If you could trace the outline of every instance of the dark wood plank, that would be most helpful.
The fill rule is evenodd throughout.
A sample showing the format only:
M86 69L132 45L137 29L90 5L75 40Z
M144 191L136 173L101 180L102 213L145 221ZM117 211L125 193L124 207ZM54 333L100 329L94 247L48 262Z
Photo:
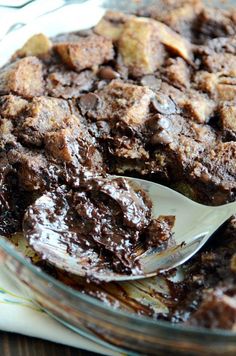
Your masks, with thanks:
M98 356L98 354L81 350L74 348L61 345L36 338L32 338L21 335L10 333L0 332L0 355L3 356Z

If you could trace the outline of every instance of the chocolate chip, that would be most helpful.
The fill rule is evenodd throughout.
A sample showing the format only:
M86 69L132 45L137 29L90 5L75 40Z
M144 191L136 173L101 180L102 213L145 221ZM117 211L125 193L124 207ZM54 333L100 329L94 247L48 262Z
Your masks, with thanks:
M170 128L171 124L171 122L168 116L166 116L159 114L155 114L155 115L148 119L145 124L146 124L147 127L153 131L156 131L162 129L168 130Z
M155 131L159 129L158 123L159 117L160 116L156 115L148 119L145 123L146 127L147 127L153 131Z
M161 79L156 78L154 75L146 75L142 77L140 82L143 86L147 86L151 89L155 90L159 90L161 86Z
M102 120L100 121L99 121L96 123L97 127L100 131L100 133L109 134L110 130L110 126L109 123L103 120Z
M163 129L167 129L166 130L170 127L171 123L169 118L167 117L161 116L158 121L158 127Z
M171 136L165 131L161 131L157 133L152 136L150 141L152 145L159 144L168 144L172 142L173 140Z
M99 96L93 93L89 93L82 95L79 100L79 105L83 114L88 111L93 110L94 110L98 107L100 99Z
M161 93L157 93L152 100L152 102L151 102L154 109L158 112L162 114L173 114L176 112L176 108L175 104L168 96Z
M99 90L103 89L106 85L107 87L107 81L105 80L100 80L98 81L97 81L95 85L96 85L96 89Z
M116 79L120 77L119 73L112 69L111 67L107 66L108 67L104 67L99 70L98 75L101 79L110 80Z

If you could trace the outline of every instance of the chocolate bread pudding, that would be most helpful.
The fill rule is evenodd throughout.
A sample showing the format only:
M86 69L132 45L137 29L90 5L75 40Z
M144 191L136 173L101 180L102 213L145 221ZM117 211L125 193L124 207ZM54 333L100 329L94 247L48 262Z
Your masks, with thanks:
M94 28L49 38L43 34L34 34L0 71L0 233L13 241L15 235L23 232L30 245L40 256L35 263L73 287L106 302L116 287L112 284L100 285L82 280L76 280L47 264L47 249L42 255L41 248L51 233L71 256L81 250L92 267L101 261L120 273L131 273L139 268L133 256L136 246L143 240L147 247L159 246L161 250L172 242L173 217L152 218L150 201L141 190L136 191L121 178L111 180L110 175L122 175L138 177L170 186L194 200L210 205L220 205L235 200L236 192L236 12L205 7L200 0L179 1L163 0L158 5L142 9L132 14L108 11ZM236 330L236 223L233 217L184 268L184 279L180 282L171 281L175 270L159 276L171 287L171 294L166 300L167 310L157 313L140 299L136 308L139 313L176 323ZM117 298L125 305L124 293Z
M138 259L139 255L150 247L158 247L160 250L175 242L172 239L172 229L174 222L174 216L161 216L157 218L152 218L152 203L143 190L133 189L127 181L122 178L101 177L95 178L87 173L81 177L78 188L73 190L65 187L60 187L42 195L26 211L23 223L23 232L32 247L44 259L64 269L69 269L59 263L58 249L63 250L66 257L71 256L82 266L86 277L95 279L95 272L110 270L128 274L136 275L142 272Z

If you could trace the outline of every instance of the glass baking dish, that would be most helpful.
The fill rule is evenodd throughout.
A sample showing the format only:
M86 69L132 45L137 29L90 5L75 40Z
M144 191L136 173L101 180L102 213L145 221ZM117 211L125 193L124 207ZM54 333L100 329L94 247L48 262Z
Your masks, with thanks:
M112 349L127 353L131 355L145 354L164 355L180 354L191 355L236 355L236 333L220 330L209 330L172 324L162 321L157 321L147 317L135 315L130 312L117 309L108 306L94 298L84 294L64 284L47 274L27 260L15 247L3 238L0 238L0 255L5 265L10 277L14 279L37 304L52 316L76 332ZM9 32L0 43L0 50L1 54L0 65L4 64L15 50L23 45L30 36L36 33L42 32L49 36L64 32L87 28L95 25L107 9L118 9L124 11L130 11L134 8L140 7L157 1L149 1L107 0L103 1L89 0L83 2L65 1L64 5L53 11L48 12L33 19L28 24ZM235 1L230 1L227 6L234 5ZM222 7L221 3L213 2Z

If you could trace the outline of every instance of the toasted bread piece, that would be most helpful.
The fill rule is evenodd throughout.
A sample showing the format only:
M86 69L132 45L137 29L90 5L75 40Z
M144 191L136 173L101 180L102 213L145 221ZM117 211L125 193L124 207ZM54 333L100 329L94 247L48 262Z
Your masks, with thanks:
M78 71L95 66L102 64L110 60L114 57L113 45L111 40L101 36L95 35L91 35L84 38L80 38L77 42L73 42L59 43L54 46L55 50L59 55L64 63L69 67Z

